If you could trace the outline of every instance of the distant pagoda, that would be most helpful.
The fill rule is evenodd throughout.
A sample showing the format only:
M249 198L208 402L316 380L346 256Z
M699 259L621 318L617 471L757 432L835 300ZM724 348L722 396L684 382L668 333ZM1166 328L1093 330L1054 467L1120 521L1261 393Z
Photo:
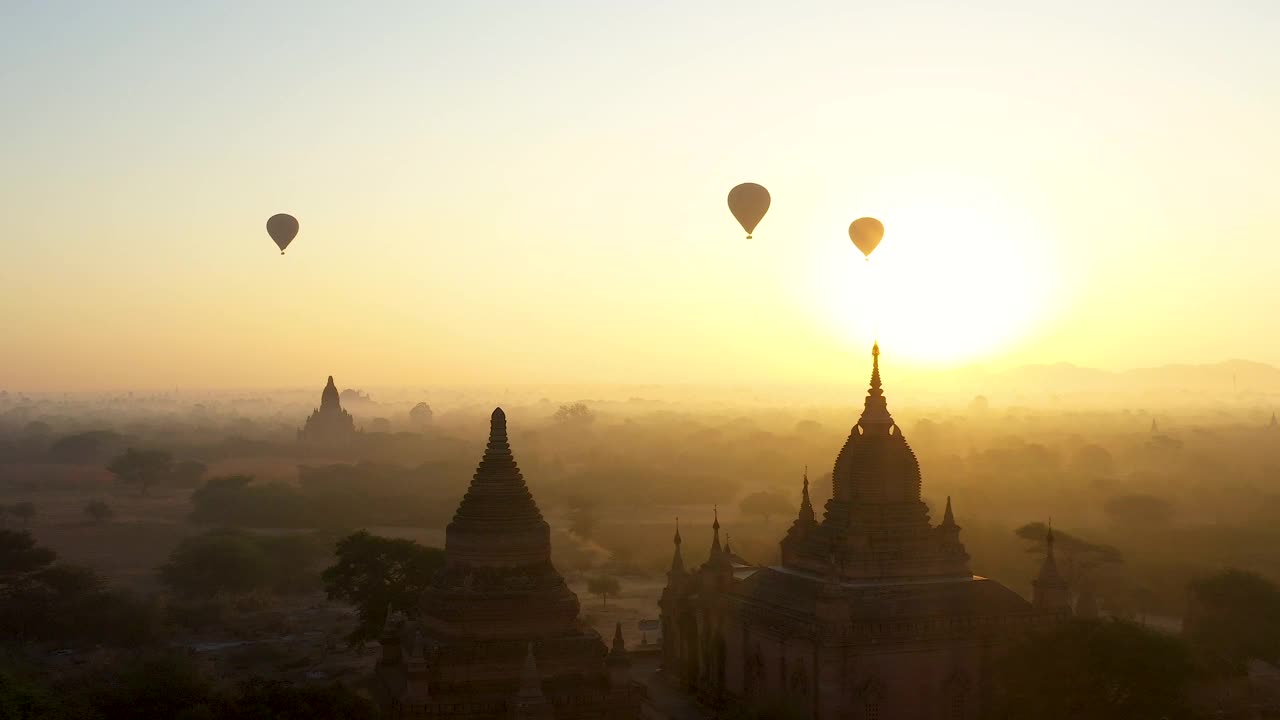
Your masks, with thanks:
M467 491L445 533L445 564L423 596L421 617L408 619L403 630L389 633L376 671L385 716L395 718L532 718L564 720L595 718L637 719L643 690L629 679L629 659L618 628L610 651L597 633L579 622L579 601L551 561L550 531L525 483L508 444L505 414L500 408L493 411L488 445ZM403 637L412 626L425 638L405 657Z
M333 376L329 376L327 383L322 393L320 407L314 410L298 433L298 439L305 443L319 445L343 445L349 443L356 434L354 419L348 412L341 407L339 395Z

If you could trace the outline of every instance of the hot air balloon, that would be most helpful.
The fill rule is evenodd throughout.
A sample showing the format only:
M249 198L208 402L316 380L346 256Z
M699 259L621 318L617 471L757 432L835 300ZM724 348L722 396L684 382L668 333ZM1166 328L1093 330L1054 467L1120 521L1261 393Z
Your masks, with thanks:
M868 258L882 240L884 233L884 228L881 222L872 217L864 217L856 220L851 223L848 230L849 237L858 249Z
M288 214L281 213L274 215L267 220L266 227L269 235L280 249L282 256L287 247L298 233L299 225L297 219Z
M770 205L770 196L768 192L763 186L753 183L743 183L733 188L728 195L728 205L732 213L746 232L747 239L751 239L754 229L766 213Z

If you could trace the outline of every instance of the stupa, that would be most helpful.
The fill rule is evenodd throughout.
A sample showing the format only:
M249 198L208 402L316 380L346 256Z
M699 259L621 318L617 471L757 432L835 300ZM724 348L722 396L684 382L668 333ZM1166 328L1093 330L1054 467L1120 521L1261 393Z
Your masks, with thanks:
M468 489L445 533L445 564L423 597L421 616L405 624L424 636L418 653L408 658L394 650L403 646L404 629L393 640L384 640L384 654L377 671L388 718L499 718L522 717L567 720L594 718L637 719L644 688L630 681L628 655L619 630L610 651L597 633L580 622L578 598L551 562L550 531L523 479L508 442L505 413L499 408L492 413L489 442ZM411 662L423 681L408 683Z

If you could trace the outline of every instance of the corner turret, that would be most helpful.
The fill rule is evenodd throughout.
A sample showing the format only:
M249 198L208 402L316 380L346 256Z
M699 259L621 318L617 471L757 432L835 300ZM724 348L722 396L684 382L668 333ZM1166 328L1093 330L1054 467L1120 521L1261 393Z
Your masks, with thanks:
M1037 609L1048 610L1062 610L1069 613L1071 609L1069 587L1058 571L1054 551L1054 536L1051 522L1047 528L1046 541L1046 554L1041 566L1038 577L1033 581L1033 604Z

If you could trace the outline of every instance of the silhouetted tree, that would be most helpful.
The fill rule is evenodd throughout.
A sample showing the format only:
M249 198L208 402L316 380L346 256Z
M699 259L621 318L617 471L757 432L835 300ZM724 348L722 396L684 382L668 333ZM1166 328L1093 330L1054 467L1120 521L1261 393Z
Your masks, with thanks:
M1172 720L1191 717L1187 694L1194 670L1188 650L1180 639L1129 622L1114 620L1074 620L1031 635L1010 650L997 666L997 685L1001 690L989 717L1004 720Z
M153 608L124 593L110 591L102 579L90 569L55 563L56 553L46 548L38 547L28 533L0 530L0 636L14 642L39 641L133 647L153 641L157 630Z
M1101 446L1094 444L1088 444L1078 448L1071 461L1071 467L1074 472L1086 476L1099 476L1112 474L1114 467L1114 463L1111 453Z
M213 716L218 720L372 720L377 717L377 709L370 701L338 683L322 686L293 685L279 681L254 678L242 683L236 695L220 704Z
M411 424L418 429L425 429L431 425L433 418L433 412L430 406L424 402L420 402L409 411L409 419Z
M265 587L270 579L270 564L261 549L251 536L240 531L216 530L205 534L185 539L176 547L165 564L159 568L160 580L172 590L188 596L195 597L226 593L244 593Z
M795 426L795 431L799 434L806 435L819 433L822 429L822 425L815 421L806 419L797 422Z
M172 469L172 457L168 452L153 450L138 450L129 447L124 453L114 458L107 467L120 481L138 486L140 494L145 494L149 487L170 477Z
M171 472L172 484L176 487L194 487L200 484L207 469L206 465L198 461L192 460L185 460L174 465Z
M341 539L336 546L337 563L323 571L322 580L329 599L345 601L355 607L360 622L348 639L355 644L376 637L385 624L387 611L411 614L417 611L421 597L429 585L434 574L444 563L443 551L422 546L410 540L375 536L363 530Z
M795 507L782 495L774 492L762 491L746 496L740 503L740 509L744 514L762 517L766 523L773 515L781 515L785 516L796 512Z
M9 506L8 512L20 519L23 523L24 527L28 525L32 519L37 515L37 507L31 501L23 501Z
M1055 553L1059 569L1070 586L1080 588L1091 571L1104 566L1117 565L1124 562L1123 554L1114 546L1089 542L1077 536L1055 528ZM1046 548L1047 524L1040 522L1026 524L1014 531L1018 537L1032 542L1028 552L1044 555Z
M23 581L33 573L46 568L56 560L56 553L50 549L37 546L29 532L0 529L0 596L12 593L20 589Z
M114 516L114 512L108 504L101 500L93 500L86 504L84 511L91 519L94 523L102 523L108 521Z
M1145 494L1130 494L1113 497L1107 500L1104 506L1104 510L1113 522L1135 528L1167 525L1173 514L1173 505L1167 499Z
M579 402L571 404L561 405L553 415L553 421L560 425L581 427L591 424L595 418L595 413L584 403Z
M218 718L211 711L213 707L212 689L192 661L183 654L165 651L134 655L104 672L96 673L86 678L87 686L81 690L94 718L135 718L139 720L164 720L186 718Z
M116 432L98 430L71 435L61 438L53 443L48 452L50 458L57 462L84 464L101 462L101 458L118 446L122 439Z
M611 595L616 597L621 592L621 587L617 578L610 576L600 576L588 580L588 591L594 595L599 595L602 599L602 605L607 607L607 598Z
M1280 588L1270 581L1255 573L1230 569L1211 576L1193 580L1188 586L1188 608L1184 623L1184 634L1190 644L1206 661L1211 668L1224 673L1241 673L1249 659L1259 659L1274 663L1280 660Z
M0 669L0 717L9 720L61 720L69 717L55 695L50 691L18 673Z
M580 537L586 539L591 539L597 524L594 502L580 497L575 496L569 500L569 530Z
M52 429L48 423L38 420L27 422L23 429L23 434L29 436L37 436L41 437L46 436L51 433Z

